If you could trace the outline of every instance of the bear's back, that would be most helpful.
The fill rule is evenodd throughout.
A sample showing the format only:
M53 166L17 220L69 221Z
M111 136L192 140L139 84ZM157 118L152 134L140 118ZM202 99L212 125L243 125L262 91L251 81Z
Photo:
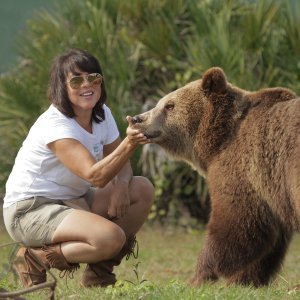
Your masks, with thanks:
M292 91L288 89L280 87L277 87L273 88L266 88L256 92L253 92L247 93L246 97L248 98L251 103L252 106L261 105L267 106L271 106L279 102L283 102L291 100L297 98L297 95Z
M291 100L274 103L270 106L260 104L250 108L242 121L227 147L217 155L210 167L208 178L213 185L212 190L219 189L221 185L230 186L229 181L233 182L237 181L250 186L247 187L269 204L272 209L277 212L281 220L285 220L287 226L294 229L298 229L300 221L300 186L299 186L300 174L300 98L296 98ZM241 194L241 199L245 196Z

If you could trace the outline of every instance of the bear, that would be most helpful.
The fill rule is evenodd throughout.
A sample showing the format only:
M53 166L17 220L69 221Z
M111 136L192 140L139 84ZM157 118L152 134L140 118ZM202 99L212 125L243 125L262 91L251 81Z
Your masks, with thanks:
M211 200L211 210L203 247L199 255L195 275L191 280L192 286L198 286L207 281L212 282L224 277L228 285L235 284L257 287L268 285L279 271L294 232L299 231L300 225L300 98L291 90L279 87L262 89L258 91L246 91L228 82L224 71L218 67L213 67L204 72L202 77L164 96L153 109L130 118L130 126L138 129L147 136L150 142L158 144L176 159L184 160L206 178Z

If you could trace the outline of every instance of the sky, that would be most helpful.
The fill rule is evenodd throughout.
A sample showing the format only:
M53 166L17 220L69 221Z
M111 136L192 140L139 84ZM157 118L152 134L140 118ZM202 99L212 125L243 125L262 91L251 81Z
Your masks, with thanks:
M26 26L27 20L31 18L37 10L44 9L49 9L53 6L54 0L0 0L0 73L8 71L17 61L17 57L16 40Z

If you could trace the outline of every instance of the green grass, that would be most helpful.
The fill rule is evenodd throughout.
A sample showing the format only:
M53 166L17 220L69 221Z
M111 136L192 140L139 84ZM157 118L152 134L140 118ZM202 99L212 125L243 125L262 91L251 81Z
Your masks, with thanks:
M296 234L291 245L282 270L277 278L269 287L258 289L237 286L227 287L222 280L212 285L208 284L196 289L188 286L188 281L193 275L197 257L203 241L204 231L196 232L188 232L178 229L154 227L147 226L138 234L139 246L139 258L135 260L131 258L120 265L116 270L120 286L104 289L82 289L79 284L80 276L84 269L84 264L75 275L73 280L59 279L55 294L56 299L161 299L165 300L184 299L281 299L300 299L300 292L288 291L292 286L299 283L300 243L300 236ZM3 264L7 263L11 247L0 248L1 274L0 287L8 289L12 291L21 288L15 277L11 274L3 276ZM25 295L26 299L47 299L49 295L48 290ZM0 236L0 245L11 241L3 232ZM59 272L53 272L58 278Z

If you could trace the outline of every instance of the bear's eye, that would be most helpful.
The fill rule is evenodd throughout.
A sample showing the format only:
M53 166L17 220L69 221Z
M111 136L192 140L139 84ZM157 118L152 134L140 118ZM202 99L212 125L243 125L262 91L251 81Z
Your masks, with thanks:
M174 105L175 107L174 103L170 102L165 105L165 110L169 111L174 109Z

